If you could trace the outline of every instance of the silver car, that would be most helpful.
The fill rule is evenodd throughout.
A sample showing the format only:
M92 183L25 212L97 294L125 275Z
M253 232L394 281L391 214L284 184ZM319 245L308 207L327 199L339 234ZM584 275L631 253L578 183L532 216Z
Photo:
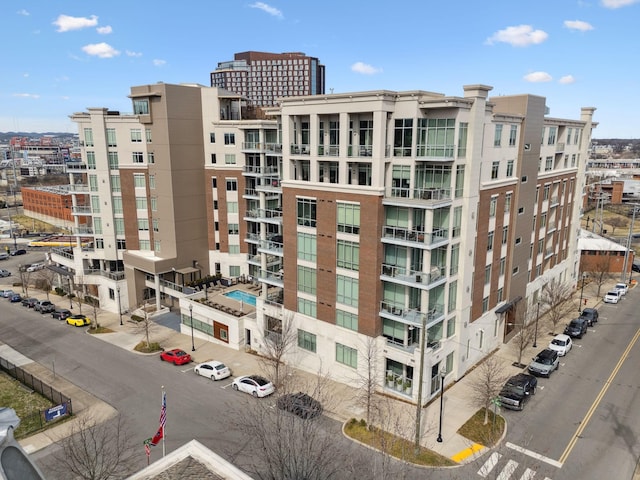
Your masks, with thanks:
M539 353L533 360L528 367L529 372L532 374L546 377L550 377L551 373L559 368L559 359L558 352L548 348Z

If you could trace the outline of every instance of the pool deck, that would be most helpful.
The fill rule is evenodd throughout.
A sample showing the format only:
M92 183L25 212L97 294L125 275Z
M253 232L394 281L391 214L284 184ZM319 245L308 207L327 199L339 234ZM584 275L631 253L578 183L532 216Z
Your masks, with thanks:
M252 314L256 311L256 307L246 302L242 302L224 295L234 290L239 290L257 297L261 296L264 287L251 284L244 284L240 283L226 287L217 286L208 288L206 293L207 299L206 304L210 307L215 308L233 316L239 317ZM269 289L273 288L277 287L270 287Z

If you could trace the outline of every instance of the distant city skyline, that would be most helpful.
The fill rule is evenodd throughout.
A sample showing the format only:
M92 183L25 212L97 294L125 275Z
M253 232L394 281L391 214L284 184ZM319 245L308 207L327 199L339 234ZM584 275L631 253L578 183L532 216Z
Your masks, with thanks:
M636 24L640 0L580 0L559 2L548 9L531 0L516 3L498 0L482 5L482 16L472 4L459 0L436 3L408 0L393 8L363 7L361 3L325 1L322 8L303 2L203 2L189 9L172 2L150 10L145 4L114 0L107 4L38 3L10 0L3 3L0 24L5 37L14 40L3 52L6 69L0 79L0 131L51 132L76 132L68 116L94 106L127 112L132 110L128 94L131 86L160 82L209 84L209 75L221 61L231 60L236 52L252 50L277 53L301 52L319 59L326 68L326 91L338 93L377 90L424 90L462 97L461 85L482 84L493 86L492 96L527 93L546 97L551 117L575 118L583 107L596 107L594 138L640 138L640 126L635 119L640 103L636 94L638 73Z

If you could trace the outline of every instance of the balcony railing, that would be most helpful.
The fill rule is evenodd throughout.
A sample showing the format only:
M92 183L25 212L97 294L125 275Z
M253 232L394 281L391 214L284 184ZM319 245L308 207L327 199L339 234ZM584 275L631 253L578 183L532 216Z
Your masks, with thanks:
M271 252L274 252L282 254L283 250L283 243L267 240L261 240L260 242L259 249Z
M384 226L382 234L384 238L392 238L398 240L410 242L423 243L429 245L448 240L449 236L449 231L446 229L436 229L429 233L423 231L419 229L411 229L389 226Z
M268 219L271 218L282 218L283 214L281 210L271 209L254 209L246 212L246 216L250 218Z
M94 234L94 230L92 227L82 226L80 227L74 227L73 231L75 235L92 235Z
M407 395L412 395L413 389L413 379L400 375L394 373L390 370L385 373L385 384L386 388L394 391L400 393Z
M82 171L87 170L87 164L84 162L69 162L65 163L67 171Z
M243 168L243 173L262 174L260 175L266 174L278 174L278 166L268 165L265 166L261 165L246 165Z
M347 155L350 157L372 157L372 145L349 145L348 148Z
M425 188L415 188L413 192L414 198L424 200L451 200L451 189L447 187L427 187Z
M73 206L72 209L72 213L75 214L85 215L93 213L92 212L92 208L89 206Z
M558 142L556 145L556 153L563 152L565 149L565 143L563 142Z
M395 317L396 320L410 325L422 325L423 323L427 324L436 320L444 315L444 304L434 304L425 312L421 311L421 307L413 308L409 308L400 304L383 300L380 303L380 312L388 316Z
M109 271L98 269L84 269L84 275L99 275L117 281L125 279L125 271Z
M429 285L444 278L446 269L444 267L436 266L432 266L429 272L425 272L420 270L412 270L402 267L386 264L382 264L381 271L381 276L389 277L395 280L412 283L425 285Z
M339 145L319 145L318 148L318 155L323 156L339 156Z
M291 144L290 147L290 154L295 155L310 155L310 146L307 144Z
M244 150L263 151L264 151L264 146L262 143L258 142L242 142L242 147L240 147Z
M282 154L282 144L278 143L265 143L265 147L266 153L275 154Z
M72 260L74 259L73 253L69 251L69 248L54 247L51 249L51 253L54 254L59 255L65 258Z
M455 151L456 149L455 145L417 145L416 152L417 158L440 159L445 160L454 160Z

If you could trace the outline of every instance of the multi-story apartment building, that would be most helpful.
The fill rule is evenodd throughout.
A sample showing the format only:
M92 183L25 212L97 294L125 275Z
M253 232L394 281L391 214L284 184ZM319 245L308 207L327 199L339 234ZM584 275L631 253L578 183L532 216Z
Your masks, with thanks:
M81 224L87 223L87 217L81 216L73 215L83 208L89 210L86 196L76 196L75 211L72 195L65 186L51 186L49 187L22 187L21 191L24 213L30 217L44 221L57 226L68 228L72 228L76 223Z
M156 84L131 88L134 116L110 116L106 110L74 115L81 131L100 129L102 138L113 123L131 131L117 135L146 138L134 147L123 145L130 162L118 162L126 250L123 257L130 306L153 296L157 305L178 303L184 328L194 327L197 336L238 348L263 349L268 336L280 335L287 323L296 330L296 341L287 360L309 371L329 370L335 379L350 383L375 365L381 389L414 401L423 401L439 393L441 372L452 382L498 346L522 320L514 307L536 305L542 285L552 279L576 284L578 272L577 232L594 108L583 108L579 120L549 118L545 98L529 95L489 97L491 86L467 85L461 98L423 91L379 91L283 98L260 116L243 97L212 86ZM253 297L256 307L232 313L203 302L207 294L187 287L188 282L210 273L260 284ZM105 140L97 157L106 164L110 148ZM419 400L414 385L422 380L424 394ZM374 345L374 358L363 353Z
M298 52L284 53L273 53L250 51L235 54L232 61L219 62L217 68L210 76L211 86L223 88L247 98L254 106L275 106L279 97L305 96L325 93L325 68L317 58L307 56L303 53ZM221 112L221 119L229 118L229 112Z

